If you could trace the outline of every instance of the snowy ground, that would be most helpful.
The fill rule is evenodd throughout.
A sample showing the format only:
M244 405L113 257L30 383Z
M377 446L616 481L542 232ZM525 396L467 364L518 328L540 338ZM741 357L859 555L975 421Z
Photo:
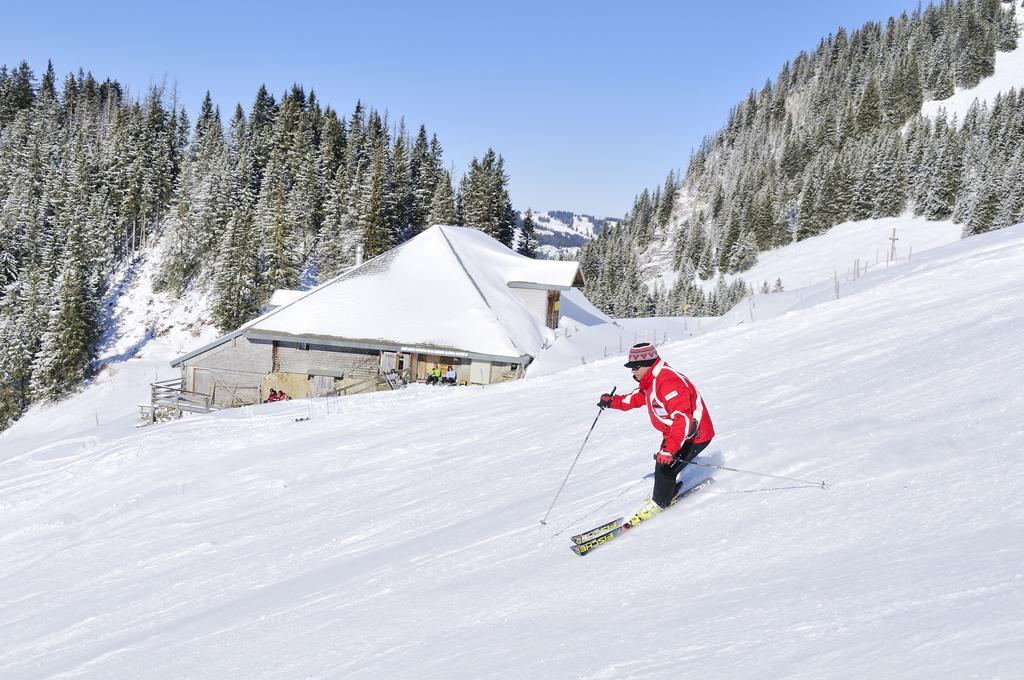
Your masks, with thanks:
M583 559L568 551L568 533L638 506L650 489L651 455L659 442L642 412L603 414L546 527L538 524L596 415L596 396L629 380L619 355L504 385L481 388L412 388L333 401L273 403L134 430L127 421L87 426L98 400L133 408L144 367L121 361L108 379L58 407L34 410L0 439L0 677L7 678L713 678L1013 678L1024 663L1024 466L1024 343L1024 225L915 254L912 262L875 269L830 297L827 289L787 290L775 316L765 295L753 319L727 318L717 330L667 343L661 352L701 387L720 433L701 461L830 482L826 490L720 471L716 488ZM157 352L166 335L141 347L152 358Z
M957 241L961 238L962 226L949 221L929 221L922 217L915 217L909 214L899 217L841 223L820 236L793 243L785 247L759 254L757 263L749 270L734 276L726 276L728 282L741 277L757 290L766 281L771 288L779 278L786 289L803 288L827 281L832 283L837 275L843 281L854 280L858 267L861 274L889 266L891 262L904 262L925 250ZM895 244L895 260L890 257L894 229L897 240ZM704 284L710 290L718 282L716 277Z

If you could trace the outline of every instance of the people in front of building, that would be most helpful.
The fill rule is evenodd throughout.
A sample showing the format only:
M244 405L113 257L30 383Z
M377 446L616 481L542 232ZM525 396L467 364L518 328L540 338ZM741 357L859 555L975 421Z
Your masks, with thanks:
M431 385L436 385L440 383L442 374L441 370L437 364L434 364L433 368L430 370L426 379L426 384Z
M454 366L449 365L444 375L443 381L445 384L454 385L456 384L456 372L453 367Z
M276 389L271 388L269 394L268 398L267 398L265 403L275 402L280 400L280 397Z

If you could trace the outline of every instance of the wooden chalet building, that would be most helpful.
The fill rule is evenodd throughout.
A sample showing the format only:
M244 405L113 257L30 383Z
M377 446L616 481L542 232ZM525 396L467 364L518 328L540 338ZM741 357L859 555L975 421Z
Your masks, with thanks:
M273 387L294 398L363 392L395 387L402 382L423 380L433 366L454 367L459 384L488 384L518 377L537 353L552 339L559 320L560 292L583 284L577 262L534 260L516 253L476 229L436 225L394 249L357 266L308 292L284 298L287 302L213 342L176 359L171 363L182 370L182 390L219 407L263 402Z

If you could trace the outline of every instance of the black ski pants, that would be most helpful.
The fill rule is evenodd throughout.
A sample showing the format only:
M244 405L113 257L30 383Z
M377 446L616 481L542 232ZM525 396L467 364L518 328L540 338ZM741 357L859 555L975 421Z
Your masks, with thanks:
M656 463L654 487L652 498L656 504L663 508L668 507L676 493L676 483L678 475L684 468L691 461L709 445L711 440L697 444L687 440L677 453L675 459L672 464L668 465L660 463Z

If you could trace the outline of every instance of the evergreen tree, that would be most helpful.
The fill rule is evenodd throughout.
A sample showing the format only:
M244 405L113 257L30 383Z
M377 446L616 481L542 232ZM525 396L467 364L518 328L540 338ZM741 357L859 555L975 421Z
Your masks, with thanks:
M96 320L96 302L91 296L92 286L84 263L80 261L74 252L69 251L64 258L61 272L53 290L53 303L39 349L33 360L31 389L34 400L54 400L59 399L76 389L89 374L91 361L94 357L94 344Z
M447 171L441 170L437 180L434 194L432 198L430 211L427 221L428 225L453 225L461 223L456 216L455 196L452 185L451 174Z
M263 296L268 296L276 289L292 289L298 286L300 255L296 246L297 240L292 233L287 213L286 182L282 152L276 148L271 154L263 179L256 211L256 225L262 247L261 254L262 268L264 279Z
M738 240L742 231L739 216L734 212L732 212L725 227L722 238L718 246L716 254L716 266L724 272L728 272L730 260L736 243Z
M960 151L954 134L950 133L937 140L934 152L932 170L925 184L925 193L921 208L928 219L947 219L952 213L956 196L959 189L960 169L959 165Z
M403 120L399 126L399 131L394 143L391 154L390 213L393 224L393 229L397 232L399 241L406 241L420 232L413 226L416 218L414 211L414 193L412 181L411 162L411 155Z
M323 207L322 188L325 183L320 162L316 154L317 146L313 113L308 110L297 110L296 104L295 126L290 137L286 141L286 181L291 181L291 190L287 192L286 209L286 218L290 226L288 231L300 240L297 246L297 265L301 268L306 262L312 250L323 220Z
M1002 228L1020 223L1024 218L1024 149L1018 148L1003 174L1001 185L999 190L1000 202L993 221L994 228Z
M1008 10L1000 14L1000 19L998 25L998 31L996 41L996 49L1000 51L1011 51L1017 49L1019 31L1016 19L1016 11L1015 4L1010 4Z
M214 265L213 318L218 327L224 330L236 328L256 315L262 298L260 287L259 237L256 228L254 212L254 193L256 162L251 150L250 138L236 111L229 140L229 147L237 147L237 155L232 151L232 202L234 207L219 244Z
M411 193L410 218L410 234L415 235L431 225L429 220L433 198L439 179L440 167L435 165L435 160L432 154L425 126L421 125L419 129L411 150L409 166L409 189Z
M0 375L5 376L0 382L0 429L4 429L19 416L31 401L31 384L33 360L39 349L42 334L46 327L48 311L46 295L46 287L39 270L31 270L22 274L7 296L0 300Z
M876 161L873 165L877 168L878 176L888 178L879 184L871 214L872 217L894 217L900 215L906 207L907 195L906 178L903 171L903 165L901 157L901 137L897 134L892 134L884 137L876 147Z
M324 221L319 241L319 252L320 272L323 278L332 278L354 262L356 245L359 235L355 222L349 212L349 205L347 167L342 163L336 170L334 178L329 188Z
M388 189L388 179L386 174L388 162L387 147L383 144L379 144L373 153L367 192L360 212L362 237L366 257L372 258L396 246L398 235L389 221L387 213Z
M536 226L533 217L532 209L528 209L523 219L521 231L521 238L517 249L517 253L535 259L538 245L536 235Z
M461 202L462 210L461 219L464 224L481 230L505 245L511 248L515 222L507 187L508 178L504 171L504 160L489 148L481 160L474 158L471 162L469 170L463 177L460 185L457 205Z
M665 181L662 196L662 200L658 210L657 221L660 226L667 225L672 213L676 198L677 186L675 176L675 171L670 171Z
M999 191L1000 183L993 172L985 180L982 191L981 199L964 229L964 235L976 235L990 231L995 225L995 219L999 209L1000 201Z
M749 270L757 262L757 251L756 240L751 230L744 230L734 245L729 261L728 272L737 273Z

